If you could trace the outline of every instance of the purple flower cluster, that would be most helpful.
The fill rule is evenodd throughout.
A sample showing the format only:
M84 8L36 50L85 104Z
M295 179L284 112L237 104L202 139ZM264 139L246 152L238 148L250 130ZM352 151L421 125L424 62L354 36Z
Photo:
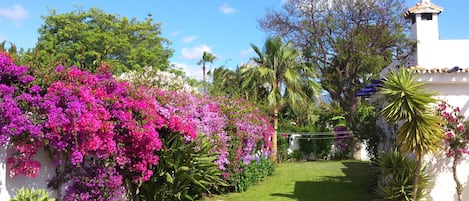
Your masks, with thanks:
M445 147L447 155L459 159L465 154L469 154L469 131L464 125L465 117L462 115L459 107L454 107L450 105L445 101L442 101L438 106L438 110L437 110L439 114L445 122L443 126L445 134Z
M199 96L189 93L168 92L156 89L136 87L116 80L104 69L95 74L80 70L75 67L66 68L60 65L55 72L50 72L58 79L45 90L38 86L32 86L33 76L29 75L27 67L16 66L8 56L2 53L0 57L0 139L0 145L9 145L17 151L7 161L11 175L21 174L34 177L38 174L41 164L34 160L37 150L43 147L49 149L58 173L51 181L50 185L58 189L63 184L67 185L66 194L62 200L109 200L124 199L124 184L133 186L149 180L153 176L152 167L159 164L158 152L162 149L161 138L173 135L183 135L187 142L197 139L196 134L208 137L214 146L211 152L219 153L215 162L223 173L224 178L228 180L231 173L241 171L240 163L249 164L259 153L268 154L270 149L270 139L274 131L268 120L264 117L251 105L243 101L234 101L223 98L216 99L208 96Z
M16 153L6 161L10 168L10 174L14 175L21 174L33 177L37 176L40 167L40 163L34 160L36 150L41 147L39 143L41 141L42 117L35 112L39 110L42 99L39 93L42 90L37 86L29 86L34 77L28 75L28 67L20 66L16 66L6 54L0 53L0 114L2 118L0 118L0 145L11 144L16 149Z
M155 93L156 93L160 103L168 110L167 115L176 115L180 116L193 124L199 134L205 136L210 139L211 143L214 145L211 151L219 154L215 162L219 167L220 170L226 170L226 165L229 164L227 157L229 155L228 150L230 137L224 130L226 126L227 118L222 112L220 107L217 103L213 101L207 96L200 96L185 92L168 92L160 90L156 90Z
M223 177L229 180L233 179L233 182L236 182L235 175L243 171L241 162L245 165L249 165L251 161L260 156L263 157L270 154L271 144L271 138L274 132L274 130L268 118L260 114L257 108L244 100L233 100L221 97L216 100L220 105L223 113L227 116L227 122L225 130L230 137L230 143L228 160L230 161L230 165L228 167L228 171L223 174Z
M333 130L335 134L335 139L334 144L337 150L342 153L347 151L348 149L348 142L347 140L349 136L347 127L343 126L338 126L333 129Z

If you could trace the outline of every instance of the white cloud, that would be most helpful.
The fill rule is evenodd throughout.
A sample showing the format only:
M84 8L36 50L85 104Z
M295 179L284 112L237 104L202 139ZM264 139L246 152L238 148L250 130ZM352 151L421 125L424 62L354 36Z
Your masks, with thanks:
M189 77L201 81L199 80L203 80L203 75L202 68L199 66L182 63L173 62L172 64L179 68L186 73L187 76Z
M170 34L170 36L176 36L180 34L180 32L178 31L172 31Z
M204 44L191 48L182 48L181 53L182 53L182 57L187 60L191 60L198 59L202 58L203 54L204 51L209 52L211 52L211 47L208 46Z
M198 36L192 35L188 36L187 36L182 39L183 43L187 43L186 44L191 42L195 40L197 37Z
M291 0L281 0L281 5L283 5L289 2Z
M226 14L232 14L236 12L237 10L234 8L230 6L229 5L229 4L225 2L220 8L221 9L219 9L221 13Z
M0 8L0 17L2 17L8 19L17 21L22 20L26 18L28 14L26 10L22 8L22 6L16 4L9 8Z
M248 48L250 49L241 50L240 54L242 55L240 56L247 56L252 54L253 52L254 54L254 50L252 48Z

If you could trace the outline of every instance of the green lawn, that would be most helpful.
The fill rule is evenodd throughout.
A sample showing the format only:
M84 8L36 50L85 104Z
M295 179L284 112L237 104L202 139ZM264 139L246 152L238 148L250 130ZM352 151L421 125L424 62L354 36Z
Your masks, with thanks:
M248 191L241 193L233 193L221 196L207 198L206 201L291 201L295 200L300 201L367 201L372 200L376 197L369 193L371 172L367 162L350 161L326 161L304 162L290 162L279 164L274 175L256 186L251 187Z

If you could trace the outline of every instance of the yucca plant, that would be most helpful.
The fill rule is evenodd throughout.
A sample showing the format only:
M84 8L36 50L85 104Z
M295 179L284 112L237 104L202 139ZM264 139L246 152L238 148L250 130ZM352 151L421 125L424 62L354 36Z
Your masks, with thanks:
M140 186L139 191L141 200L179 201L188 200L200 200L204 194L215 193L219 192L221 187L229 185L221 178L221 172L218 167L214 162L216 158L216 153L210 153L209 151L213 145L206 136L199 136L195 141L187 142L184 137L178 134L171 134L162 138L164 149L158 153L160 163L153 169L153 175L151 179Z
M35 190L30 188L25 188L23 187L16 192L16 196L15 197L10 199L10 201L55 201L55 199L49 197L50 194L43 189L39 189Z
M377 176L378 183L375 190L377 194L381 196L383 200L400 201L411 201L413 196L413 178L416 171L418 171L417 162L408 158L404 155L396 151L389 152L386 152L373 161L374 170ZM430 184L430 176L426 174L424 168L421 168L419 175L419 188L416 196L416 200L423 198L426 194L425 190Z
M442 143L444 135L440 125L444 122L440 118L434 115L434 111L430 109L430 105L436 103L436 99L432 96L437 95L429 92L425 89L426 82L421 82L417 81L417 77L411 72L404 68L387 74L382 88L380 92L385 98L388 103L380 112L388 122L402 122L402 126L398 129L396 142L401 152L408 155L415 154L415 159L417 163L417 169L421 169L423 161L423 156L428 153L437 153L442 147ZM417 201L417 191L422 188L419 185L419 175L415 174L413 180L413 195L412 200Z

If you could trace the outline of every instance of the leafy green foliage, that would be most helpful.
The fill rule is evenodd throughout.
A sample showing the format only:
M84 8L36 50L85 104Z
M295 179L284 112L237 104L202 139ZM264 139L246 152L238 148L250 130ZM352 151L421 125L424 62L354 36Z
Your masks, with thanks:
M55 201L55 199L51 198L49 198L49 194L47 191L43 189L39 189L35 190L34 189L26 188L23 187L16 192L16 196L13 198L9 200L12 201Z
M283 132L282 134L277 134L278 154L278 161L280 162L284 161L288 159L288 152L289 144L289 140L288 136L284 135L283 136Z
M360 140L365 141L370 158L376 157L378 153L378 145L380 141L382 132L381 129L376 126L376 107L372 105L362 104L358 109L356 116L356 123L354 132L354 136Z
M309 136L304 136L302 137L309 138L314 138L312 139L299 139L299 143L300 151L307 156L311 154L313 154L316 158L320 159L324 158L330 154L331 152L331 147L334 141L334 134L330 134L332 135L317 136L319 137ZM313 139L315 138L329 138L327 139Z
M318 107L314 108L313 113L315 116L313 122L314 120L314 125L318 132L319 131L329 131L333 129L334 127L339 126L345 126L345 122L344 121L345 119L344 114L345 114L344 110L340 107L339 103L335 101L333 101L329 104L321 103Z
M300 52L294 47L292 43L284 43L280 37L272 37L267 39L262 50L255 45L251 44L251 46L257 55L253 60L258 66L250 68L244 68L242 74L252 75L243 81L243 86L257 87L259 84L267 90L267 104L272 107L274 117L274 128L278 127L279 110L287 103L294 109L298 109L311 102L315 101L314 97L317 97L320 88L319 84L313 81L317 76L316 71L304 62L300 62ZM272 160L277 161L277 137L275 134L272 139Z
M213 145L209 141L209 139L202 137L197 138L198 143L194 142L186 142L183 136L176 134L162 138L165 148L158 154L160 157L160 163L153 168L154 176L148 181L142 184L140 188L140 196L142 200L159 200L163 201L192 200L197 200L207 193L216 193L221 191L221 187L228 186L221 176L221 172L214 163L216 159L216 153L210 153L209 151Z
M143 21L139 21L135 18L130 19L116 15L106 13L96 8L92 8L86 12L79 8L75 11L72 11L67 13L59 14L54 10L50 11L49 16L43 16L44 23L39 30L39 39L32 53L32 66L39 68L48 68L59 64L67 66L75 65L81 68L86 68L91 71L95 71L103 61L114 67L113 72L121 72L129 70L138 70L145 66L151 66L163 69L169 67L169 59L172 55L172 51L167 46L170 42L166 39L161 37L161 24L154 22L149 16Z
M409 27L402 15L405 11L405 0L370 0L364 1L334 0L332 5L330 0L290 0L285 3L282 10L269 10L263 19L259 20L260 28L274 35L280 35L302 50L304 58L312 63L312 67L319 71L322 87L330 94L332 99L340 103L340 107L346 112L347 127L353 128L354 121L353 117L362 99L355 96L355 92L366 85L370 79L376 79L380 71L397 57L405 56L409 51L411 42L405 34Z
M294 150L293 152L288 155L288 158L295 161L299 161L303 158L302 154L300 150Z
M275 169L275 167L274 163L270 160L264 158L260 158L256 161L252 161L249 165L243 165L240 167L244 170L242 172L234 176L233 179L235 183L233 187L235 192L241 192L246 190L250 187L266 178L266 177L270 176L274 173Z
M377 182L376 193L380 195L384 200L401 201L408 201L412 200L413 188L413 177L417 170L417 162L408 158L404 155L396 151L383 153L383 154L373 161L374 170L377 176ZM426 195L426 188L428 188L430 184L430 177L423 168L419 172L419 186L416 197L418 201Z

